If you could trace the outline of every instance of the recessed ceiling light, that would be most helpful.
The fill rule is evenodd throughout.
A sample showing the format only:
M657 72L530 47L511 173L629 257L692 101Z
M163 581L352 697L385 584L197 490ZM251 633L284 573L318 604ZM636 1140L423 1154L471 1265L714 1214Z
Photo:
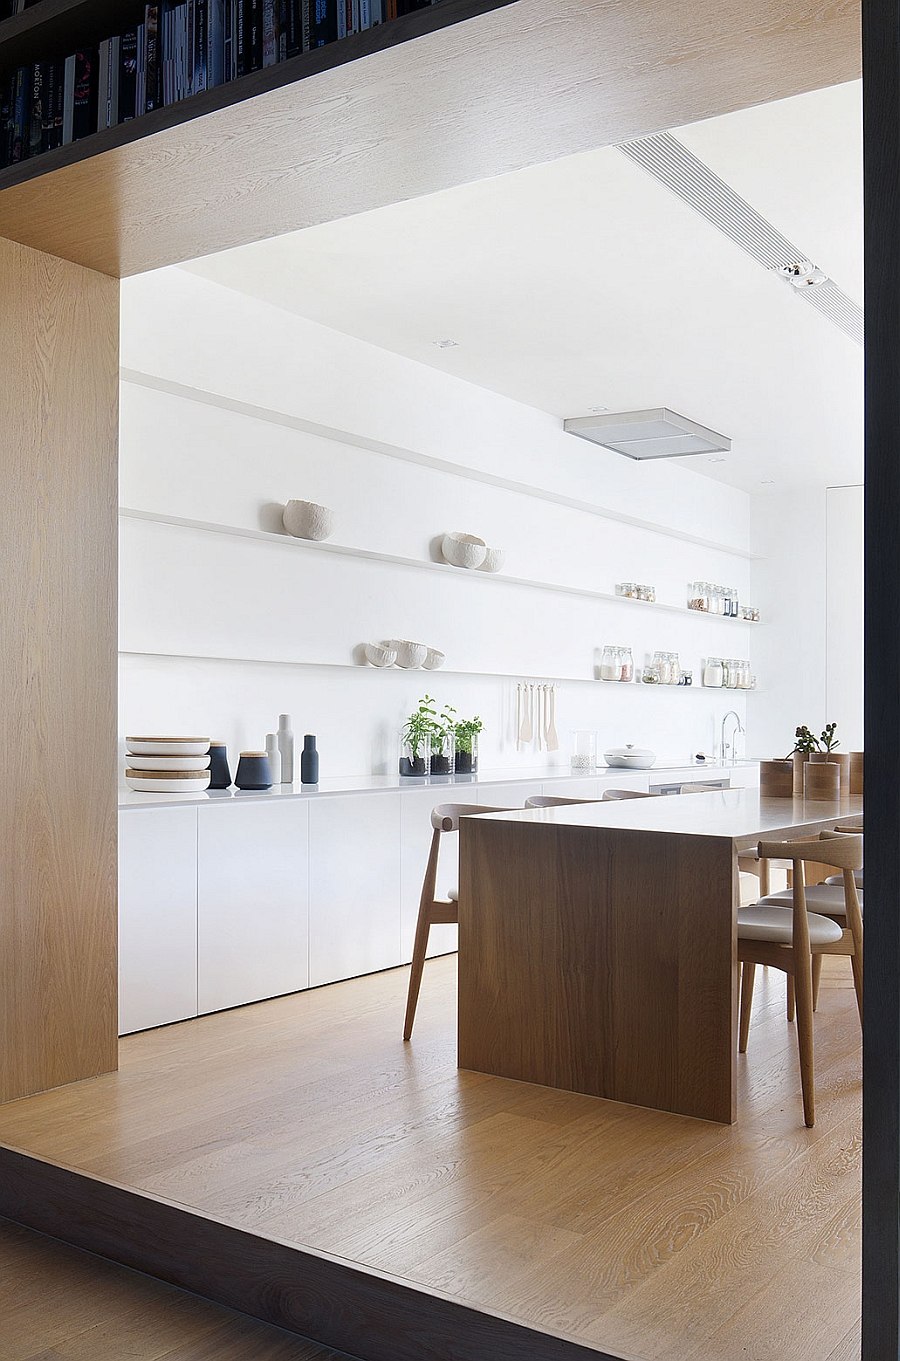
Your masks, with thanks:
M787 263L777 268L777 273L788 281L793 286L800 289L811 286L816 286L827 282L827 274L808 260L799 260Z
M433 344L440 349L445 349L458 347L458 342L450 338L445 338L432 341Z
M653 459L725 452L731 450L731 439L665 408L655 408L646 410L599 414L564 420L565 431L635 460Z

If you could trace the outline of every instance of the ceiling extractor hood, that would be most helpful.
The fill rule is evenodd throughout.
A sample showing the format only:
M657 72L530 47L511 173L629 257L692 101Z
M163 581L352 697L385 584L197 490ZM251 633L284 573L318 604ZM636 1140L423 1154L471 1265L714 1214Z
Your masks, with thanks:
M564 420L565 431L636 460L677 457L730 451L732 442L729 438L665 408L627 412L612 412Z

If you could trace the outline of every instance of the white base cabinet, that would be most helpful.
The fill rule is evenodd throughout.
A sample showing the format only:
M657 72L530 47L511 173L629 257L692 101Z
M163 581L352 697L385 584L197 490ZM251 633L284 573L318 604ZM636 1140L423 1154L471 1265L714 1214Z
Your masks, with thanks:
M308 916L309 804L286 799L276 803L234 803L225 807L199 808L197 877L198 1007L201 1014L306 988L309 984Z
M322 799L309 804L310 828L310 874L309 985L316 986L396 966L400 963L400 798L375 793Z
M119 814L119 1030L124 1034L197 1015L197 807L175 807L149 810L132 809Z

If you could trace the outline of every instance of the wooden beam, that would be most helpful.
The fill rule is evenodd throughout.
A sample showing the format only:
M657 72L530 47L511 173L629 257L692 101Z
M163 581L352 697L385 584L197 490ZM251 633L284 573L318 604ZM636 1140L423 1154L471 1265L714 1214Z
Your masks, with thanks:
M858 77L859 69L859 0L798 0L788 9L778 0L747 5L739 0L662 0L644 7L626 0L520 0L504 7L104 153L0 192L0 233L115 276L140 272L560 157Z
M0 1145L0 1215L290 1331L370 1361L421 1361L425 1358L460 1361L614 1361L607 1353L515 1322L499 1314L462 1305L442 1293L308 1248L299 1248L240 1229L146 1193L140 1193Z
M900 1350L900 944L900 724L900 637L894 612L900 586L900 388L897 377L900 360L900 172L900 7L897 0L868 0L864 8L864 80L865 336L865 617L866 889L870 910L866 920L866 1022L864 1044L863 1287L863 1358L867 1361L896 1361Z
M117 1062L116 983L117 929L116 805L116 556L118 283L75 265L0 239L0 482L0 543L3 547L3 588L0 594L0 735L4 776L0 790L0 1102L113 1069Z

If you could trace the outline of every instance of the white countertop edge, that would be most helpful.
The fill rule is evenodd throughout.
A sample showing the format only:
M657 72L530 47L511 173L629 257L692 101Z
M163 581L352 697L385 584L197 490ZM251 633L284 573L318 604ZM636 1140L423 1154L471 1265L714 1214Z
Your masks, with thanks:
M314 786L276 785L266 790L212 790L193 794L143 793L124 788L119 788L118 803L119 809L241 803L279 799L308 799L370 793L429 789L442 790L465 790L473 787L525 783L601 779L614 788L617 782L635 775L649 778L651 783L677 776L721 778L733 771L758 766L757 760L740 760L726 765L712 762L703 763L661 764L639 771L602 767L593 772L573 772L561 766L516 770L486 771L477 775L434 776L417 778L383 775L329 778Z

